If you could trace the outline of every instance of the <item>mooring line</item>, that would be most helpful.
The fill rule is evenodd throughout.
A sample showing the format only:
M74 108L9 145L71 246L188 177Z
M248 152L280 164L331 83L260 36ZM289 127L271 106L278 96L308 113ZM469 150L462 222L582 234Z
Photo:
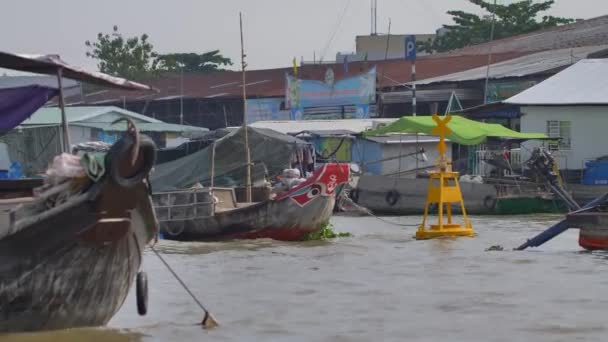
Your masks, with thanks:
M205 328L212 328L218 326L219 324L211 314L204 306L196 297L182 280L171 267L158 252L152 245L151 249L167 268L178 281L187 292L204 312L205 314L201 323Z

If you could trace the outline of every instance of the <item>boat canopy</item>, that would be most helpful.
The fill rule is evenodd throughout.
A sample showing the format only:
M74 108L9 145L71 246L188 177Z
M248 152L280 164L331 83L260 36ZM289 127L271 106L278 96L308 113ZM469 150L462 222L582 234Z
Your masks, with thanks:
M71 79L115 88L119 88L131 90L155 90L147 85L131 81L126 79L105 74L100 72L88 71L82 68L70 65L62 60L58 55L40 55L16 54L0 51L0 68L4 68L9 69L40 74L57 75L60 69L62 76Z
M447 126L452 132L446 136L451 142L463 145L476 145L484 143L487 139L492 138L507 140L525 141L526 140L555 140L555 138L550 138L542 133L524 133L515 131L507 128L499 124L484 123L453 115ZM432 131L437 125L431 116L404 116L397 121L391 124L372 131L365 132L364 135L368 136L381 135L391 133L419 133L433 135Z
M214 186L225 187L243 186L246 182L246 170L244 136L244 128L241 127L215 141L215 152L212 144L196 152L175 160L156 165L150 179L154 191L169 191L189 188L198 183L204 186L210 186L212 174L211 169L214 168ZM312 145L300 139L268 129L247 126L247 130L252 164L251 177L253 186L261 186L265 181L266 174L272 177L280 174L283 169L290 167L296 153L312 149Z

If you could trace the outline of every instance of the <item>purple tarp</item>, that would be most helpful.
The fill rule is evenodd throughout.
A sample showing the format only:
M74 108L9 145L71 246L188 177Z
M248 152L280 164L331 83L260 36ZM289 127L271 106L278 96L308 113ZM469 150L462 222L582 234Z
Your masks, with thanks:
M0 89L0 132L5 133L17 126L45 104L50 99L57 95L58 91L57 89L35 85L22 87Z

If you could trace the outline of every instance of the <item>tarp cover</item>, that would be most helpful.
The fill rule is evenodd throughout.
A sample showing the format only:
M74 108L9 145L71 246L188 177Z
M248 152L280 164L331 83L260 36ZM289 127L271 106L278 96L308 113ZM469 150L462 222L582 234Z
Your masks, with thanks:
M549 139L545 134L539 133L523 133L511 130L499 124L484 123L472 120L459 116L452 116L452 118L448 123L448 127L452 132L446 137L452 142L464 145L477 145L483 143L489 138L493 138L514 140ZM420 133L432 135L432 131L437 125L431 116L404 116L394 123L376 130L365 132L366 136L392 133Z
M34 85L22 87L0 89L0 133L5 133L17 126L40 108L50 99L57 95L58 90L56 89Z
M267 129L247 127L251 160L254 165L252 169L252 182L254 186L260 185L264 180L265 167L271 177L280 174L284 168L289 167L294 153L297 149L305 147L308 143L293 137ZM185 157L155 166L150 178L151 183L154 191L167 191L190 188L197 182L204 186L210 186L212 152L213 144L203 149ZM246 182L246 176L244 138L244 128L239 128L215 142L215 177L214 186L225 187L244 186Z

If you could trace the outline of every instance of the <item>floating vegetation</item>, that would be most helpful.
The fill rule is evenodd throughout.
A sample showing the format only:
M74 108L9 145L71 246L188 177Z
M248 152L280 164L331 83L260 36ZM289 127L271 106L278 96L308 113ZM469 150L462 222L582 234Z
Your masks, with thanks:
M320 229L316 231L309 233L301 240L305 241L309 241L322 240L331 239L339 237L349 237L353 234L346 232L342 232L336 233L333 226L331 223L327 223Z

